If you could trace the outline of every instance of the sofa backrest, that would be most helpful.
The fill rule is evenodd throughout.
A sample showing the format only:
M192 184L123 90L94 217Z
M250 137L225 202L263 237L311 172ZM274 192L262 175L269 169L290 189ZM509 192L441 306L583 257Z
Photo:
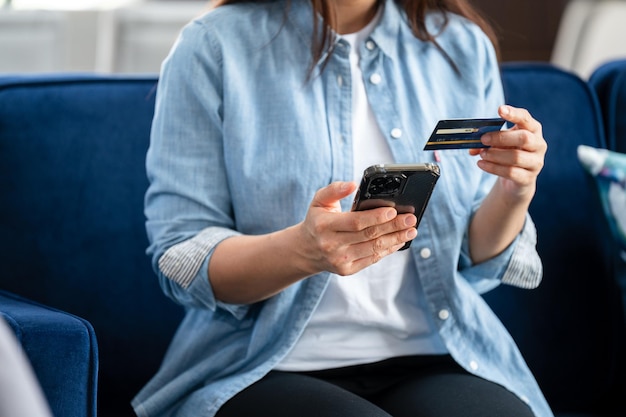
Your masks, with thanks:
M589 83L598 96L603 116L609 149L626 154L626 59L607 62L594 71L589 79Z
M183 312L163 295L144 252L147 245L143 212L143 196L147 185L144 162L155 98L156 78L120 78L112 76L70 75L62 76L31 76L0 80L0 197L0 287L90 320L95 329L100 349L99 415L133 415L128 401L155 372ZM510 65L503 65L503 78L508 103L528 108L542 123L549 148L531 212L538 229L538 248L544 263L544 281L538 289L531 291L502 286L484 296L514 336L552 406L558 411L580 412L616 407L624 389L624 326L610 261L611 241L593 183L578 162L576 151L578 144L605 147L600 112L587 84L571 74L540 64Z
M112 76L80 75L41 76L8 77L0 83L0 199L0 288L83 317L94 326L99 346L99 415L133 415L129 402L133 396L156 371L177 324L183 312L162 294L145 252L147 246L143 210L143 197L147 184L144 161L148 145L157 79L153 77L125 79Z
M530 291L502 286L484 296L513 335L549 401L556 411L578 412L615 408L623 404L625 332L620 300L611 264L612 242L593 181L584 171L577 158L577 147L581 144L597 147L606 147L598 105L588 85L574 75L543 64L505 64L501 70L508 104L527 108L542 123L544 136L548 144L545 165L538 179L538 189L530 210L538 231L538 249L544 264L544 279L538 289Z

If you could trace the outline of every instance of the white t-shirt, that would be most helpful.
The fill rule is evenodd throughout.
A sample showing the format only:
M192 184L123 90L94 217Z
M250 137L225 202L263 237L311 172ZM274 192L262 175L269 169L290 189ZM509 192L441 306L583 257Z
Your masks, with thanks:
M426 309L410 251L398 251L382 259L377 263L351 276L332 275L326 292L299 340L277 369L288 371L303 371L333 368L373 362L401 355L446 353L445 348ZM350 45L350 55L352 86L352 130L354 165L354 180L359 183L363 172L369 165L394 162L391 151L376 121L367 97L362 74L359 64L360 59L359 50L377 24L381 14L380 9L377 16L359 32L342 36Z

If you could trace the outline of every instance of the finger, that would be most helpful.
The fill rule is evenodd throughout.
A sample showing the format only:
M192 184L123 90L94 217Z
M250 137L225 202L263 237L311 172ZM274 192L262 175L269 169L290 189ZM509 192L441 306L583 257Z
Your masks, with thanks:
M408 241L414 239L417 233L416 228L417 218L412 214L406 214L396 217L394 220L379 224L360 230L338 232L334 237L333 247L349 248L346 256L350 259L361 258L384 252L388 247L406 243Z
M499 164L484 160L479 160L477 163L480 168L484 171L502 178L510 180L519 185L529 185L533 184L537 176L537 171L535 171L517 166L509 165Z
M486 133L481 139L482 143L493 148L521 149L530 152L543 151L548 147L542 137L532 133L528 130L519 130L509 130Z
M353 239L357 242L365 242L375 240L382 236L415 228L417 221L416 215L410 214L403 214L396 216L393 220L373 225L369 227L362 229L356 235Z
M353 193L356 189L357 185L355 182L334 182L317 191L312 201L311 206L314 207L320 207L336 209L339 205L339 201Z
M400 244L393 247L387 253L383 255L372 255L361 258L354 260L350 267L350 272L344 275L351 275L376 263L380 261L384 257L396 252L404 246L404 244Z
M336 224L336 230L340 232L355 233L363 233L364 230L391 222L396 218L398 214L395 208L389 207L381 207L378 208L360 211L354 211L342 213L340 216L335 216Z
M414 239L417 235L417 231L414 227L410 229L382 236L377 239L355 245L351 248L351 255L354 259L349 266L350 274L376 263L385 257L397 251L403 247L405 243Z
M414 239L417 235L417 229L414 227L411 228L384 235L376 239L368 241L355 245L356 249L354 253L356 258L365 258L376 259L376 261L387 255L396 251L406 243Z
M483 161L505 166L512 166L528 170L532 172L539 172L543 167L543 159L539 154L516 149L507 149L491 148L480 153Z
M542 131L542 127L540 123L532 117L528 110L522 108L518 108L508 105L503 105L499 107L498 112L501 117L509 122L513 123L518 129L525 129L535 133L539 133Z

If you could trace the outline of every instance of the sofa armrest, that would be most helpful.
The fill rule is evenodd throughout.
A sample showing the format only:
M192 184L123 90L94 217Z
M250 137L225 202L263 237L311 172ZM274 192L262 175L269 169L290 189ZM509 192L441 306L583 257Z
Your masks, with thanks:
M76 316L37 303L5 291L0 291L0 314L14 331L27 356L54 415L68 417L96 417L96 408L98 358L97 343L95 333L90 323Z
M25 417L53 417L26 356L16 339L13 331L0 316L0 415L4 416Z

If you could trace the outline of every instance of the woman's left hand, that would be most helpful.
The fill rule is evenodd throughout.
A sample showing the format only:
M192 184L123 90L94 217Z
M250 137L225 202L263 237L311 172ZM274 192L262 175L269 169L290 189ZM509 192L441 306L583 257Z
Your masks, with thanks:
M543 136L541 124L531 116L526 109L503 105L498 110L501 117L515 125L510 129L484 134L480 140L490 148L474 149L469 150L472 155L481 155L477 165L485 171L498 176L503 190L513 199L531 199L535 192L536 186L536 179L543 167L547 144Z

